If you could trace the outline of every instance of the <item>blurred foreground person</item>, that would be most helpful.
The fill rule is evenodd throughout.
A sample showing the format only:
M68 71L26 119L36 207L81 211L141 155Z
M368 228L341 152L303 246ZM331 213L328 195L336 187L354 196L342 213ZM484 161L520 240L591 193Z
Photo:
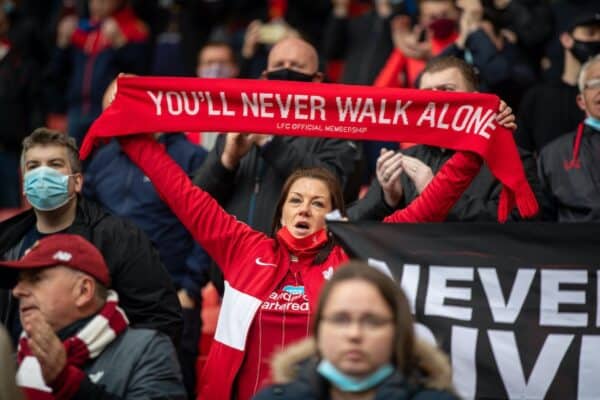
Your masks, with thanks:
M312 330L314 337L292 346L275 357L272 368L274 379L278 384L268 388L256 396L254 400L287 399L356 399L365 400L378 399L447 400L457 398L452 394L451 371L447 357L439 350L415 338L412 318L408 301L396 282L383 273L360 262L353 261L336 271L321 292Z

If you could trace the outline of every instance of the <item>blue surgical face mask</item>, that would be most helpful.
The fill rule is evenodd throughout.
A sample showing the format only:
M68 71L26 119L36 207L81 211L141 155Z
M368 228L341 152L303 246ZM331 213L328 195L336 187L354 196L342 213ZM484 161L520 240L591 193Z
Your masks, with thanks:
M589 126L595 129L596 130L600 131L600 119L599 119L589 116L584 120L584 124Z
M363 392L374 388L377 386L390 376L394 371L393 366L389 363L382 366L377 370L365 378L360 379L354 378L343 373L327 360L323 359L319 364L316 371L333 385L343 392Z
M65 175L52 168L45 166L40 166L26 173L24 177L24 192L31 205L36 209L42 211L49 211L54 210L66 204L73 196L69 194L68 185L70 175Z

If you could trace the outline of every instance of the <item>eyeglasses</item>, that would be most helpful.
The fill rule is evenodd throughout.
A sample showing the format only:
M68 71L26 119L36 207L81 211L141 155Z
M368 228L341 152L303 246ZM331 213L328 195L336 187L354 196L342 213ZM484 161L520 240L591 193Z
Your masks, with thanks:
M345 313L339 313L328 316L323 316L320 320L329 324L336 329L348 329L357 321L359 326L363 331L375 331L384 327L393 322L393 318L388 318L371 314L364 315L357 319L353 318L349 315Z
M593 89L600 89L600 78L595 78L597 79L592 79L586 82L585 82L583 86L584 90Z

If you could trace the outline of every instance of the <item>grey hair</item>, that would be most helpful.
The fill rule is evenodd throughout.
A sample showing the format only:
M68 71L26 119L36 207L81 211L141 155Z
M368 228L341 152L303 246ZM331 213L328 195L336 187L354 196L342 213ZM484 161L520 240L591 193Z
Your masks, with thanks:
M593 64L600 62L600 54L598 54L591 58L583 64L579 72L578 79L578 84L579 92L583 94L584 88L585 82L584 82L587 71Z

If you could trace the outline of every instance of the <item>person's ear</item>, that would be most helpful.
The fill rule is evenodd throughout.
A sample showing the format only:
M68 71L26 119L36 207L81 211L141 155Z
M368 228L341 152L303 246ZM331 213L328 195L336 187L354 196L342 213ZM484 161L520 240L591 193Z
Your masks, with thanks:
M78 194L82 192L83 182L83 174L79 172L78 173L74 173L71 178L73 183L74 192Z
M94 300L96 289L96 281L91 277L83 274L79 277L79 281L75 288L75 305L79 308L85 307L88 304Z
M586 112L587 110L586 106L585 101L582 94L578 94L576 97L576 101L578 106L582 111Z

